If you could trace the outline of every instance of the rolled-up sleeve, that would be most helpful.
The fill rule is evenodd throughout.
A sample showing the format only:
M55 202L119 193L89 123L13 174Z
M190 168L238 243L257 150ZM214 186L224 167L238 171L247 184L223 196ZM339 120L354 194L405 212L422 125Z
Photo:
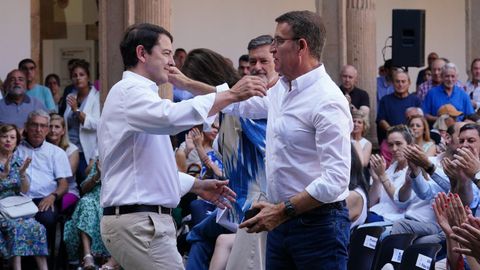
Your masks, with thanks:
M349 112L339 104L333 103L317 109L312 119L315 127L315 141L319 162L318 166L321 171L321 175L308 185L305 189L313 198L323 203L329 203L345 199L348 195L348 186L350 179L351 155L351 150L350 133L352 129L352 121Z
M184 173L180 172L179 171L180 189L180 197L184 196L187 193L192 189L195 179L194 177Z

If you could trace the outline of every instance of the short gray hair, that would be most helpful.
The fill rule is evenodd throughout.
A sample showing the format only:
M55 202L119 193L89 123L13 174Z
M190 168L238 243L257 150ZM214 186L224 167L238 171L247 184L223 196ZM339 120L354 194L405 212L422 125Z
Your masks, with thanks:
M456 75L458 75L458 70L455 64L451 62L448 62L450 63L446 63L442 68L442 70L441 74L443 75L449 70L454 70Z
M47 122L50 123L50 116L47 112L42 109L38 109L29 113L27 119L27 124L28 122L29 124L33 117L38 116L47 118Z
M253 39L248 43L247 50L252 50L262 46L269 45L271 45L273 41L273 37L269 35L262 35Z

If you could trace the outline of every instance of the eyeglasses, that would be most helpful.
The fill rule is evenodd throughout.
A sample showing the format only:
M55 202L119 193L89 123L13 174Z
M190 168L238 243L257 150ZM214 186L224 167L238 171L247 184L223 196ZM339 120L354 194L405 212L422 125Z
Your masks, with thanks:
M301 38L288 38L274 37L272 41L271 46L277 46L281 45L286 42L284 41L291 40L298 40Z

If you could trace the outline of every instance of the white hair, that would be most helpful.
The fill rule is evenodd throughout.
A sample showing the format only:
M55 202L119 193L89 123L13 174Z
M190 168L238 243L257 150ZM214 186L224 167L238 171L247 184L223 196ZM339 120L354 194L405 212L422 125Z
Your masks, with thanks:
M450 62L448 63L447 63L442 67L442 71L441 74L443 75L449 70L454 70L456 75L458 75L458 71L456 65L454 63Z

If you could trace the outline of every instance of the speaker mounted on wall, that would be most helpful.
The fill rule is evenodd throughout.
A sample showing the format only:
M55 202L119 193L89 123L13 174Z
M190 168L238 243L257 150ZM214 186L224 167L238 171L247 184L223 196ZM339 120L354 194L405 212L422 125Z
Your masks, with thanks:
M425 62L425 10L401 9L394 9L392 12L392 57L393 65L399 67L423 67Z

